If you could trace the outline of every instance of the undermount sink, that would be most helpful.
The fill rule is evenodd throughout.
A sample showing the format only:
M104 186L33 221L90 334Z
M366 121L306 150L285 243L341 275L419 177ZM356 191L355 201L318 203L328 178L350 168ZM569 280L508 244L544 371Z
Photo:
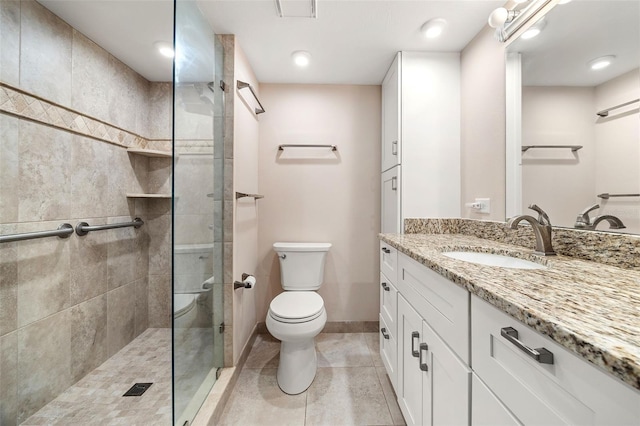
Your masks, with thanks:
M453 251L449 252L443 252L442 254L450 258L472 263L497 267L519 269L546 269L546 266L527 260L509 256L490 253L485 253L465 251Z

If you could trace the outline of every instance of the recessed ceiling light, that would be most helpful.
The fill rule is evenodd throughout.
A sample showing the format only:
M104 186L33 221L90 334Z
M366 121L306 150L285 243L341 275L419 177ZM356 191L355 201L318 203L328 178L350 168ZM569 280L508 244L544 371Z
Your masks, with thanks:
M173 58L174 56L174 51L172 46L170 43L163 41L157 41L154 43L154 47L158 50L160 54L168 58Z
M442 33L447 24L446 20L442 18L436 18L428 21L423 24L421 28L421 31L426 38L435 38L439 37Z
M525 40L527 40L535 37L539 35L541 32L546 26L546 21L545 19L541 19L533 25L524 32L520 37L521 38Z
M300 50L301 51L294 51L291 56L292 56L293 61L297 66L301 67L305 67L309 65L311 57L311 55L309 52Z
M609 56L605 56L594 59L588 62L588 66L593 70L599 70L608 67L615 60L615 56L613 55L607 55Z
M572 1L573 0L561 0L557 3L561 5L566 4Z

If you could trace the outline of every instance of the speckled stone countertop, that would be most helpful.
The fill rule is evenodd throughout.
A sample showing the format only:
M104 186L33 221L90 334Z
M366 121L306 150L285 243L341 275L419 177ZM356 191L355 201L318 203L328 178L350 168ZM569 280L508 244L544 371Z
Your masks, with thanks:
M565 256L545 257L533 254L533 250L472 236L456 234L381 234L380 239L515 318L554 340L561 345L640 391L640 272ZM444 256L442 252L457 250L506 254L544 264L546 269L529 270L501 268L469 263Z

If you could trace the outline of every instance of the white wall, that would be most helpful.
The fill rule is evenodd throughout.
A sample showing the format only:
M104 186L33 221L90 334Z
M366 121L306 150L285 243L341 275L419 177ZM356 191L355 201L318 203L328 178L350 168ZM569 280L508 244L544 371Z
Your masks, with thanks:
M493 29L485 27L461 52L461 207L462 217L480 219L505 220L505 58L504 45L493 38ZM472 201L476 198L491 198L491 215L479 214L463 205Z
M595 193L640 193L640 128L638 121L639 105L636 103L630 106L611 111L607 118L598 118L594 115L590 116L595 120L596 155L598 159L595 172ZM595 88L595 107L591 113L640 98L640 70L636 69ZM598 200L601 206L600 214L612 214L618 216L628 228L622 232L640 233L640 198L636 197ZM604 228L608 226L601 225L597 229Z
M254 114L252 105L253 99L247 89L238 91L234 80L231 90L235 90L233 130L234 134L233 153L233 173L234 191L249 193L259 193L258 173L259 169L258 159L259 117ZM257 267L258 229L258 208L261 202L248 198L244 198L234 202L233 241L233 279L240 281L243 272L255 275ZM256 313L258 309L257 302L258 289L239 289L233 292L233 364L236 365L242 350L248 340L257 321ZM261 98L258 82L244 53L236 40L234 52L234 78L251 84ZM261 281L258 286L264 286Z
M325 282L320 292L325 302L329 321L376 321L378 317L378 234L380 223L381 86L290 85L262 84L260 95L267 112L261 116L259 156L260 190L266 197L259 201L259 285L256 292L258 299L258 321L264 321L270 301L281 291L279 263L271 245L277 241L316 241L332 243L325 269ZM289 149L278 155L278 144L321 144L337 144L339 150L334 153L325 149Z
M590 87L522 87L522 145L580 145L584 147L575 153L568 149L532 149L522 153L522 212L533 213L526 208L531 204L537 204L549 214L552 224L563 226L573 226L578 213L597 202L594 191L596 154L595 149L594 107L595 91Z

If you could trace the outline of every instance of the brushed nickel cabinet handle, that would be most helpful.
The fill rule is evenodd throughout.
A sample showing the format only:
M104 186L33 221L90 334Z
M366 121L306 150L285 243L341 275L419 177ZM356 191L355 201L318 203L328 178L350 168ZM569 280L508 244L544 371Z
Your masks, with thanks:
M427 343L421 343L419 346L420 353L419 360L420 370L424 371L428 371L428 367L426 363L427 362L423 362L423 358L422 356L423 352L426 354L428 347Z
M418 356L419 358L419 351L415 349L415 343L416 339L419 339L419 332L415 331L411 333L411 342L412 356L417 358Z
M382 247L381 249L384 253L389 254L391 252L389 248L385 247Z
M506 339L529 356L538 362L544 364L554 364L554 358L553 353L549 351L545 348L539 348L533 349L527 346L522 342L518 338L519 334L517 330L512 327L505 327L501 329L501 336Z
M380 330L382 334L385 339L390 339L390 337L388 333L387 332L386 328L381 328Z
M392 155L398 155L398 142L397 140L392 142Z
M381 284L382 288L386 291L390 291L390 289L388 285L386 285L388 284L384 282L382 283Z

